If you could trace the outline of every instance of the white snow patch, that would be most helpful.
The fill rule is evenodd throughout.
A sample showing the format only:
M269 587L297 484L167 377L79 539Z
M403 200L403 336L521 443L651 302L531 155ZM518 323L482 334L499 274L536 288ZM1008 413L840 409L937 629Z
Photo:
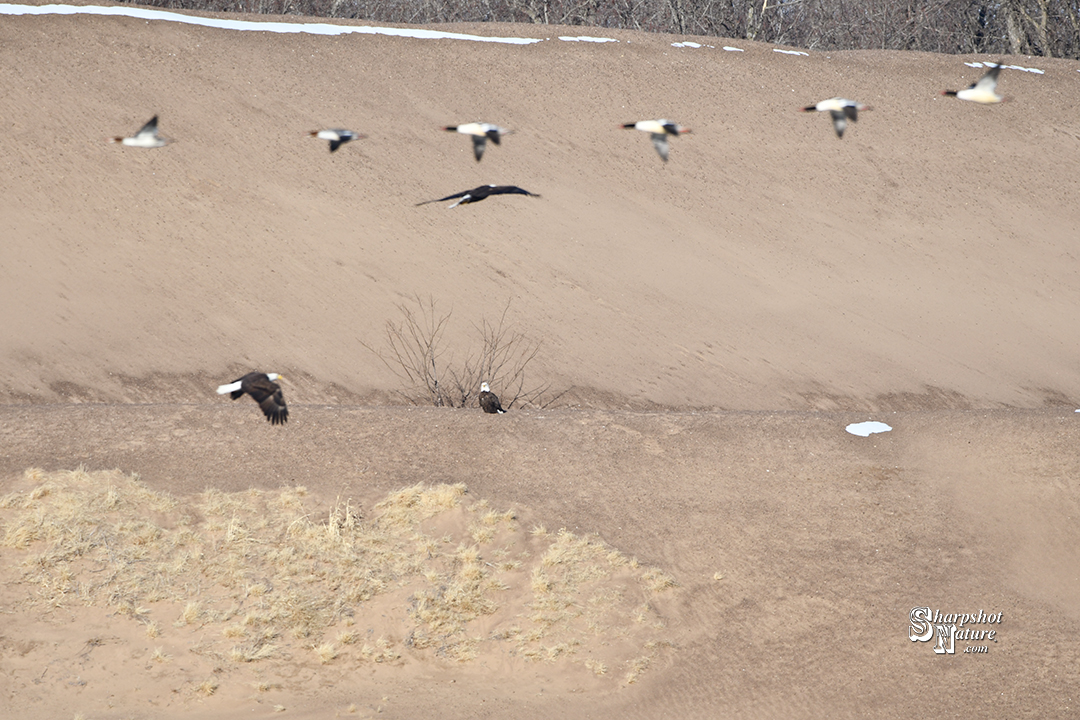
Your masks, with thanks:
M774 48L773 52L786 54L793 55L797 55L808 56L808 53L800 51L785 50L781 49Z
M1037 74L1046 74L1043 70L1035 68L1025 68L1020 66L1010 65L1006 65L1002 67L1005 69L1010 69L1022 71Z
M559 36L558 40L570 42L591 42L596 43L619 42L617 39L585 36Z
M723 50L731 52L744 52L744 50L739 48L729 46L725 46L724 45Z
M301 33L319 35L334 35L357 34L396 36L420 39L444 39L506 44L525 45L542 42L544 39L504 37L490 37L411 28L335 25L327 23L300 23L262 22L208 18L165 11L131 7L78 6L56 5L30 6L22 5L0 4L0 15L72 15L77 14L122 16L148 20L158 20L223 29L284 33Z
M866 422L849 424L845 429L848 433L859 436L866 437L871 434L887 432L893 430L890 426L884 423L875 421L868 421Z
M1046 74L1043 70L1035 68L1026 68L1021 66L1011 65L1002 65L1002 69L1009 69L1016 70L1038 74ZM969 63L965 62L964 64L970 67L976 68L980 68L984 67L989 68L995 67L997 63L991 62L977 62Z
M698 48L702 47L702 45L691 41L687 41L683 42L671 43L671 47L687 47Z

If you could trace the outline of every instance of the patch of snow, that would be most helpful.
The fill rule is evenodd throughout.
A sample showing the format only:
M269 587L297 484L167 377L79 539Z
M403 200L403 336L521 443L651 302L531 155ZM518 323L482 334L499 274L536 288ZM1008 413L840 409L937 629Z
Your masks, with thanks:
M726 51L733 52L744 52L744 50L739 48L729 46L725 46L722 48Z
M324 35L365 34L404 37L419 39L444 39L507 44L525 45L542 42L544 39L504 37L490 37L412 28L395 28L364 26L335 25L327 23L299 23L263 22L209 18L165 11L131 7L78 6L56 5L30 6L24 5L0 4L0 15L72 15L77 14L121 16L147 20L157 20L231 30Z
M1038 74L1046 74L1043 70L1035 68L1026 68L1021 66L1011 65L1002 65L1002 69L1009 69L1016 70ZM965 62L964 64L970 67L977 68L981 68L983 67L990 68L994 67L997 63L993 62L977 62L969 63Z
M703 45L690 41L686 41L684 42L672 43L671 46L674 47L686 47L699 48Z
M1038 74L1046 74L1043 70L1035 68L1025 68L1020 66L1010 65L1006 65L1002 68L1009 69L1018 70L1031 73Z
M870 434L887 432L893 430L890 426L884 423L875 421L868 421L866 422L849 424L845 429L848 433L866 438Z
M617 39L585 36L560 36L558 39L562 41L575 42L591 42L596 43L619 42Z
M808 56L807 52L780 49L774 48L773 52L786 54L793 55L797 55Z

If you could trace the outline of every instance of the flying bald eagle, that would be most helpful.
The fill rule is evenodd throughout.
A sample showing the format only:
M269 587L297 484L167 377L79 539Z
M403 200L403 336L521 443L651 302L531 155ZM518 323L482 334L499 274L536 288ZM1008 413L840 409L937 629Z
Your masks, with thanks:
M217 394L230 394L233 400L237 399L247 393L257 402L268 421L275 425L287 422L288 412L280 386L275 381L282 378L281 374L269 373L251 372L229 384L218 386Z
M482 382L479 397L479 404L485 413L493 414L497 413L501 414L507 412L502 407L499 399L490 389L488 382Z
M521 194L532 197L540 197L539 195L515 186L498 186L489 184L441 198L417 203L417 206L459 198L457 202L447 208L453 208L461 204L467 204L481 201L492 195L509 194Z

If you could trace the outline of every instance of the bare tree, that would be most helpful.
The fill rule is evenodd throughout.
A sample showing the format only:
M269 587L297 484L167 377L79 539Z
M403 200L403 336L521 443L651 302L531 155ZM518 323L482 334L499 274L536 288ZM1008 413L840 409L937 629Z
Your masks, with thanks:
M869 48L917 50L948 53L1008 53L1080 58L1080 2L1074 0L469 0L211 0L140 0L141 4L201 10L339 17L401 23L482 22L521 22L580 25L696 35L712 35L756 40L823 50Z
M470 352L456 362L445 335L453 310L441 314L431 296L425 301L417 295L414 308L404 303L397 305L402 317L399 321L388 320L385 329L385 349L376 349L364 343L405 385L402 397L415 404L431 404L435 406L467 407L476 403L481 382L488 382L499 394L504 407L525 406L546 407L560 398L566 391L551 394L551 383L529 383L526 379L526 371L539 352L542 342L532 340L506 322L510 306L508 301L497 321L492 322L485 317L474 327L479 337L479 350Z

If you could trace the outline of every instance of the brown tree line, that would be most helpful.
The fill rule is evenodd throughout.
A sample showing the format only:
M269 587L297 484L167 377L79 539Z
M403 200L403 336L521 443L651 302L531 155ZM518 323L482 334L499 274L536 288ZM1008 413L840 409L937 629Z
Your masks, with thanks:
M571 25L747 39L819 50L850 49L890 49L953 53L1014 54L1080 58L1080 0L470 0L141 0L140 4L182 9L345 18L390 23L511 22Z

